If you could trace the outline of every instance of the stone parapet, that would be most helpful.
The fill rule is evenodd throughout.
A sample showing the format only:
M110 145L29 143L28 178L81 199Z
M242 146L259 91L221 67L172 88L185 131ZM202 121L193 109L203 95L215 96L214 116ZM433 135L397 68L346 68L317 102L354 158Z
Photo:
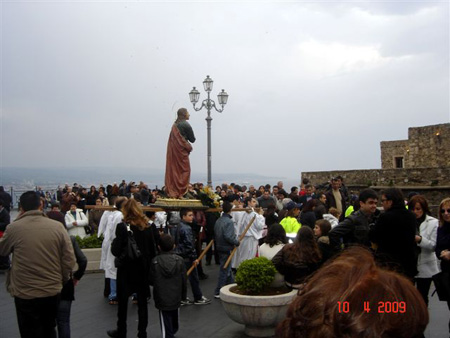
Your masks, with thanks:
M425 195L431 204L437 204L445 197L450 197L450 166L443 168L421 168L399 169L380 169L358 170L341 170L313 172L302 172L302 179L307 178L316 186L323 187L331 178L339 175L342 176L347 187L355 193L359 193L360 190L370 187L376 190L380 190L389 187L398 187L402 189L405 195L412 191L418 192Z
M424 186L428 187L437 186L450 186L450 167L442 168L421 168L399 169L379 169L357 170L341 170L329 171L307 172L302 172L302 178L309 178L315 185L328 182L331 178L339 175L343 177L346 185L375 186L392 186L396 185L409 186Z

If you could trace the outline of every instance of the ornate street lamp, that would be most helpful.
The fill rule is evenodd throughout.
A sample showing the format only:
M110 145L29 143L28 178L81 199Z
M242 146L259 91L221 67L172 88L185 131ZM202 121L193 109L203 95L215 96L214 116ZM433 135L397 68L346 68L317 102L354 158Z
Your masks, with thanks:
M212 122L211 111L213 107L217 112L221 113L223 111L228 99L228 95L223 89L218 95L218 102L221 106L221 109L217 108L215 103L210 97L210 93L213 87L213 81L208 75L203 82L204 88L207 93L207 99L203 100L201 105L198 109L195 106L199 99L200 93L194 86L189 94L190 100L192 103L195 111L200 111L204 106L207 110L207 119L206 117L207 125L207 153L208 175L207 181L208 186L212 187L211 162L211 120Z

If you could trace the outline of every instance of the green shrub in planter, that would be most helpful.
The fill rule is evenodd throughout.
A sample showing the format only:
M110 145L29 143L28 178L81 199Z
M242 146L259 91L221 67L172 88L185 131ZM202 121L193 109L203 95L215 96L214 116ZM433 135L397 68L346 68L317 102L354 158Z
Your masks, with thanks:
M92 235L82 239L78 236L76 236L76 240L78 244L81 249L90 248L100 248L102 247L103 237L98 238L96 233Z
M243 261L238 267L235 279L239 289L249 294L257 294L270 285L274 279L276 270L272 262L265 257L258 257Z

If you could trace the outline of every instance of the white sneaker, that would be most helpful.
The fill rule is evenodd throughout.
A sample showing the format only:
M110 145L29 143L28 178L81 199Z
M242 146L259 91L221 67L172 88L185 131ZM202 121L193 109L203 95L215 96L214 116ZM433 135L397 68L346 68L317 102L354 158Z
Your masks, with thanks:
M203 305L210 304L211 302L211 300L203 296L202 297L200 300L196 300L194 303L194 305Z
M181 301L181 306L183 306L192 305L194 302L188 298L185 298L187 299Z

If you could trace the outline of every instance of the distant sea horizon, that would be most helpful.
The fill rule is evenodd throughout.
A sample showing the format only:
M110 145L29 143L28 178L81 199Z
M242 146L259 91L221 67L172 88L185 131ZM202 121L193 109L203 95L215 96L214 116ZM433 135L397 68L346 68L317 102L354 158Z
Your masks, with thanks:
M138 183L142 181L152 189L156 188L161 188L164 184L164 170L152 168L128 168L90 167L70 168L70 167L50 168L2 167L0 173L0 185L4 186L6 190L10 190L11 187L16 190L34 190L37 186L41 187L44 191L57 189L58 186L63 186L66 184L72 185L76 183L85 187L89 187L93 185L97 187L101 184L106 185L115 183L119 184L123 179L127 182L134 181ZM268 184L275 185L279 180L283 181L285 189L289 194L291 186L299 186L301 177L295 178L267 176L250 173L218 173L212 172L213 186L219 185L223 183L232 183L249 186L251 184L255 186ZM207 183L207 174L200 172L191 172L191 182L198 182Z

